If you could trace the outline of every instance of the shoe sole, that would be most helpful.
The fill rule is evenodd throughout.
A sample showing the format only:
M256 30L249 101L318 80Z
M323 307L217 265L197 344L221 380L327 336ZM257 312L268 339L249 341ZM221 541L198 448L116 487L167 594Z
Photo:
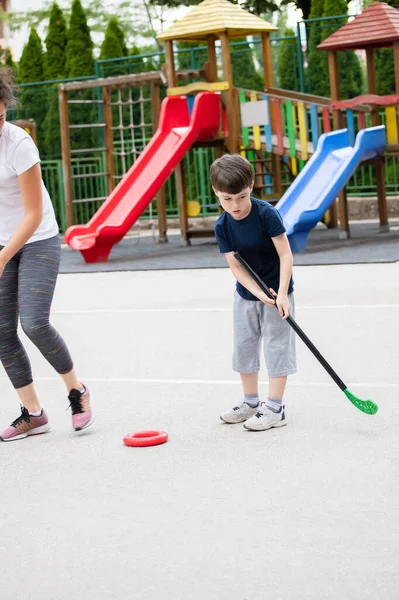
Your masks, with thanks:
M264 431L268 430L272 428L277 428L282 427L287 425L287 423L284 419L284 421L271 425L268 427L256 429L255 428L247 427L244 423L244 428L249 431Z
M248 419L242 419L238 421L228 421L222 418L224 417L220 416L220 418L224 423L229 424L237 424L245 422Z
M78 428L74 428L74 431L78 432L86 429L91 426L94 422L95 420L95 418L92 412L92 416L90 420L87 424L82 427Z
M0 437L0 441L6 442L15 441L27 438L32 436L39 435L47 433L51 430L51 427L47 425L43 425L29 432L11 437L9 438L4 438Z

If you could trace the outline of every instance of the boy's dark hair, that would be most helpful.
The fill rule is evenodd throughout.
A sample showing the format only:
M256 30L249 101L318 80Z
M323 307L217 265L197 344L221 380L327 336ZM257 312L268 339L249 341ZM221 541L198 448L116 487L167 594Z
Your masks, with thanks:
M230 155L226 154L212 163L210 171L210 178L212 186L216 191L233 194L238 194L244 189L252 186L254 179L254 171L248 160L238 154Z
M6 107L15 107L18 103L17 99L15 95L16 88L15 81L15 76L14 72L11 68L7 67L2 67L0 70L0 101L4 103Z

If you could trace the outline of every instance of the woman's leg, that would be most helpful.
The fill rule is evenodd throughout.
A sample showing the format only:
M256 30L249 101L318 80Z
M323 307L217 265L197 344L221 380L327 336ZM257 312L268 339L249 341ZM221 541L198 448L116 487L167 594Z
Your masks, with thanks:
M40 411L40 404L33 383L30 361L17 333L18 321L18 277L20 257L20 252L7 264L0 281L0 359L6 372L18 394L22 405L30 412Z
M21 325L25 333L36 346L46 359L61 376L66 386L72 411L73 425L76 430L82 429L90 425L93 419L90 404L90 394L77 377L70 354L66 345L59 333L50 323L49 316L59 269L61 250L59 238L57 236L50 239L28 244L22 249L19 271L19 308Z
M59 333L50 323L49 319L51 306L58 274L60 259L60 243L58 237L28 244L22 249L19 270L18 292L20 320L23 331L36 346L46 359L63 378L69 391L74 388L81 389L82 387L75 374L71 357L67 347Z

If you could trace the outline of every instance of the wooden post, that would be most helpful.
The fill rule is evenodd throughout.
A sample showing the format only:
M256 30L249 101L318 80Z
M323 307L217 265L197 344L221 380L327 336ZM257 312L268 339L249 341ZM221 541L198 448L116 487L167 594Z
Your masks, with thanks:
M337 51L328 51L328 57L329 73L331 97L332 100L340 100L338 61ZM345 239L350 237L349 226L346 192L344 188L338 195L339 218L341 231L340 237ZM336 228L338 223L337 206L335 200L329 210L329 217L328 228ZM342 116L339 111L334 110L332 115L333 121L333 126L334 130L340 129L342 125Z
M229 41L227 31L218 34L221 42L222 55L223 75L224 80L228 82L230 88L224 94L224 99L226 111L228 127L228 135L226 143L228 150L231 154L238 152L238 114L237 99L234 93Z
M184 181L183 165L181 161L175 169L175 174L177 190L179 210L179 218L182 239L188 246L190 242L189 240L188 227L188 217L185 186Z
M386 195L384 167L384 159L380 157L375 163L376 184L378 203L378 207L380 226L380 232L385 232L389 230L388 215L388 208ZM377 83L375 62L374 49L370 46L366 51L368 86L368 90L370 94L377 94ZM377 126L381 124L379 113L378 106L372 106L371 120L372 126ZM397 70L399 67L398 57L397 55L398 51L394 46L395 74L397 78ZM398 79L396 79L396 89L398 89ZM395 46L399 45L396 42Z
M266 87L273 87L273 78L272 59L270 39L270 36L268 32L264 32L261 34L262 46L262 51L264 74L264 81Z
M261 34L262 48L262 52L264 76L265 87L273 87L273 76L272 59L270 37L269 32L264 32ZM281 158L279 154L272 153L272 164L273 182L274 192L279 199L283 194L281 172ZM276 132L274 106L273 101L270 104L270 110L271 130L274 135Z
M58 93L59 103L62 152L63 175L64 183L65 215L67 228L74 225L74 216L73 193L72 183L71 160L70 135L69 124L68 101L68 93L61 88L61 85Z
M112 123L112 111L110 90L108 87L104 87L102 91L103 105L103 110L105 129L106 162L107 168L107 181L108 193L110 195L115 186L115 174L114 149Z
M174 61L173 40L165 40L164 44L165 44L166 67L167 75L167 79L168 87L177 87L177 81Z
M166 189L163 185L156 196L157 211L158 219L159 242L168 242L167 231L166 193ZM158 83L154 82L151 85L152 113L152 126L153 134L155 134L158 126L161 107L160 87Z
M215 45L215 37L211 35L208 38L208 59L207 78L209 82L214 82L218 81L217 64L216 52Z

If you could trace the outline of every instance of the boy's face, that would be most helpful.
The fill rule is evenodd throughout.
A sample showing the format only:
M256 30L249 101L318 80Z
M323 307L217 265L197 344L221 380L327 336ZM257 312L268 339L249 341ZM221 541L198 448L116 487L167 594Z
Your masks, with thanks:
M225 212L229 213L234 219L239 220L244 218L250 214L252 205L250 197L253 187L253 183L251 187L247 187L237 194L230 194L226 192L220 192L214 189L214 192L218 198Z

